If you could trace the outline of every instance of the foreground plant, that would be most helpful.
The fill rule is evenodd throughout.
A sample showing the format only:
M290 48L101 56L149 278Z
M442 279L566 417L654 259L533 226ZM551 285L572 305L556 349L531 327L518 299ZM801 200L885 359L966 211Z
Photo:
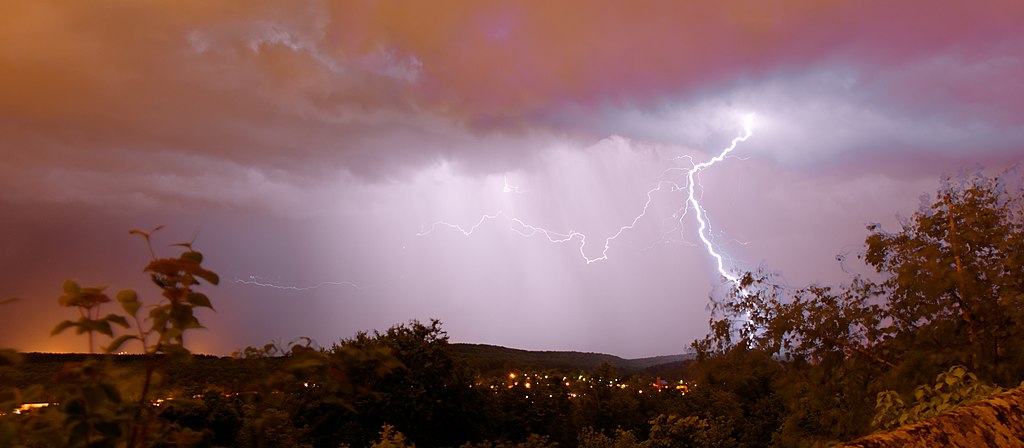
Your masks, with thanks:
M73 328L77 334L87 334L90 352L94 351L96 336L112 338L102 351L106 354L115 353L130 341L138 341L144 358L143 374L114 366L109 357L88 359L80 363L69 363L55 377L55 387L47 391L38 390L16 391L17 399L31 399L54 404L18 417L14 422L8 421L0 425L0 446L47 446L130 447L152 446L159 441L185 445L196 439L196 434L175 428L160 417L159 397L154 394L159 382L159 374L167 364L187 359L191 353L184 346L186 331L203 327L195 316L196 308L213 308L210 299L195 288L205 282L214 285L219 283L218 275L202 266L203 256L188 242L171 245L183 249L177 257L157 258L152 247L151 236L159 227L149 232L133 230L129 233L143 237L152 258L144 269L161 293L161 299L140 316L144 304L135 290L121 290L115 297L124 314L100 312L104 305L113 301L103 287L83 287L71 280L66 281L58 301L61 306L79 309L79 319L59 322L50 334L55 335ZM115 326L125 330L124 334L115 335Z

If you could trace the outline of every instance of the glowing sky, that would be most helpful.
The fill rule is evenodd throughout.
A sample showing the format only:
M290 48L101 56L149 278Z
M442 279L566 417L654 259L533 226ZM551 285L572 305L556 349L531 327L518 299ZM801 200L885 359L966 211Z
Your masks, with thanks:
M1024 159L1024 3L1016 0L958 1L571 1L547 2L203 1L8 1L0 4L0 295L23 299L0 307L0 345L27 350L83 350L84 340L46 336L57 321L74 316L55 302L65 278L116 289L139 287L144 300L157 297L140 272L149 254L127 230L166 224L157 241L168 244L192 238L225 282L208 291L218 311L199 315L208 328L190 340L195 350L225 354L241 347L310 336L327 345L358 330L381 329L411 319L441 318L452 339L522 348L597 351L632 357L681 352L706 330L708 296L722 288L711 259L700 247L693 219L663 240L684 200L678 192L656 192L649 216L613 242L606 261L588 264L575 246L518 234L512 218L561 232L577 231L601 241L632 221L666 168L711 158L742 132L739 115L757 113L756 133L728 158L700 174L712 237L731 267L780 270L792 285L845 279L835 255L857 250L869 221L895 226L897 213L910 215L941 175L980 164L995 169ZM439 219L469 228L484 215L500 213L468 236L449 228L415 236Z

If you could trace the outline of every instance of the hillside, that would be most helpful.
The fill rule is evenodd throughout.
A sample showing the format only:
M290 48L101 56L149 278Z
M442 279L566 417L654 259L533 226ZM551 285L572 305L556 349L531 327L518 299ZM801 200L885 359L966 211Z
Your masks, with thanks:
M606 354L565 351L530 351L483 344L454 343L449 345L455 357L462 360L483 376L502 376L510 371L537 370L592 371L606 362L623 374L642 372L649 375L674 378L683 377L686 370L683 362L693 355L675 355L633 359L628 359ZM252 379L264 375L280 362L279 358L237 360L207 355L195 355L189 362L170 364L165 386L173 388L187 388L207 384L233 389L244 388L251 383ZM0 389L8 387L24 388L34 384L45 384L69 362L78 362L98 356L76 353L24 353L18 366L0 365ZM110 358L119 368L139 371L143 369L143 355L122 355Z
M535 369L576 370L591 371L606 362L620 372L630 373L653 369L660 369L678 366L684 361L692 358L692 355L671 355L634 359L625 359L614 355L568 351L531 351L484 344L452 343L450 345L454 353L483 375L494 375L513 370Z

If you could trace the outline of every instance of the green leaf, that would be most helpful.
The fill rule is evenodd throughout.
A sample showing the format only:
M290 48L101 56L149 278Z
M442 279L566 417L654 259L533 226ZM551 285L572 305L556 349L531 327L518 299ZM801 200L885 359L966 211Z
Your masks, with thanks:
M166 276L173 276L186 269L186 265L181 260L165 258L151 260L145 269L145 271Z
M203 307L213 309L212 305L209 298L205 294L193 292L188 295L187 300L192 306L197 307Z
M160 333L161 337L161 341L169 342L176 339L180 339L183 333L181 329L175 327L171 327L166 329Z
M167 326L168 317L167 306L160 306L152 309L150 313L150 317L152 321L152 328L158 331L163 331Z
M914 394L915 400L919 401L923 400L926 394L925 386L919 386L919 387L915 389Z
M213 285L219 284L219 277L215 272L204 269L200 268L193 274L205 280L209 283Z
M122 304L128 302L138 302L138 295L135 291L130 289L126 289L118 292L116 296L117 301Z
M160 306L154 307L150 310L149 315L150 319L156 319L161 318L166 319L167 314L169 306L167 305Z
M136 229L129 230L129 234L138 235L142 236L148 240L154 233L164 228L164 225L159 225L149 230L148 232Z
M169 319L173 327L181 329L204 328L194 316L192 308L183 306L177 308L171 312Z
M112 341L105 349L105 353L112 353L116 351L125 343L130 340L139 340L138 336L130 335L122 335Z
M56 335L73 326L76 326L76 323L69 320L66 320L61 322L52 330L50 335L52 336Z
M71 280L66 280L63 285L63 291L70 295L78 294L81 288L77 283Z
M175 344L176 345L166 345L162 347L162 351L173 359L181 359L188 358L191 354L191 352L183 346Z
M105 321L110 323L114 323L124 328L128 328L129 324L125 317L119 315L113 314L109 314L102 319Z
M201 253L197 251L192 250L184 252L180 255L180 259L190 261L198 264L202 263L203 257Z
M117 300L125 311L134 317L141 306L141 302L138 300L138 296L136 292L132 290L122 290L117 295Z
M105 320L89 320L85 323L84 327L108 336L112 336L112 329L109 323Z

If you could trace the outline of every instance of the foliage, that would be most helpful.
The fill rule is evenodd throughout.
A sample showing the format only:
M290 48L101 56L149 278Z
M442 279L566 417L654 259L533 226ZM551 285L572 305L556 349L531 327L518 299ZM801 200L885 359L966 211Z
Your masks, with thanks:
M460 448L558 448L558 443L552 442L545 436L535 434L531 434L524 439L518 442L496 441L498 442L486 441L476 444L464 444Z
M379 439L371 444L369 448L415 448L415 444L408 444L405 439L405 436L391 425L385 424L381 430Z
M1012 172L993 178L980 174L945 180L932 202L928 201L895 232L886 232L878 224L869 225L862 260L876 271L874 276L855 276L848 284L836 287L815 285L797 289L788 288L775 274L759 271L746 274L724 300L713 301L710 335L693 344L701 360L721 358L738 347L762 351L783 363L786 372L776 380L776 388L787 400L788 415L774 438L779 445L798 445L847 439L869 432L875 395L884 390L907 391L953 365L965 365L985 381L1003 385L1019 382L1024 371L1024 233L1024 197L1020 188L1008 188ZM884 395L881 399L897 407L896 395Z
M1024 403L1024 388L1015 388L929 419L888 431L882 431L841 444L843 448L898 447L904 446L927 447L938 446L961 447L1015 447L1024 446Z
M597 448L639 448L641 445L632 431L617 429L609 436L590 427L586 427L578 434L578 442L580 447Z
M115 314L108 314L103 317L99 317L101 305L112 301L103 291L106 287L80 287L76 282L69 280L63 284L64 294L57 299L61 307L77 308L81 317L76 321L67 320L60 323L52 330L51 335L56 335L69 328L75 328L76 334L88 333L89 353L94 353L94 333L99 333L113 338L113 329L111 324L116 324L126 329L129 325L127 319L123 316Z
M876 415L872 422L873 426L883 429L889 429L930 418L969 403L1000 393L1004 389L980 382L974 374L969 372L965 366L956 365L936 377L934 386L926 384L917 387L913 393L914 401L908 407L898 393L890 390L879 392L876 407Z
M1012 382L1021 365L1024 307L1024 214L1021 192L1007 189L1008 178L991 178L978 174L973 177L944 183L932 205L916 213L899 232L884 232L876 224L869 227L872 233L867 240L866 262L888 276L881 284L886 293L887 304L885 316L893 321L887 329L891 337L929 332L927 340L911 342L913 349L942 340L931 349L947 361L965 364L983 377L1002 383Z
M776 382L783 373L783 367L764 351L747 349L743 346L737 346L721 356L706 360L699 366L696 380L698 387L690 394L693 408L684 413L715 423L715 427L727 431L734 440L733 446L750 447L767 446L781 423L783 403L776 389Z
M244 408L244 416L236 443L241 446L261 447L259 446L282 447L310 448L313 446L302 442L306 432L294 426L291 416L286 411L272 407L264 407L247 404Z
M717 419L710 420L692 416L683 417L662 414L650 421L649 437L643 441L639 441L632 431L616 430L611 437L591 428L585 428L579 435L579 446L590 448L721 448L738 446L736 440L731 437L730 430Z
M117 295L117 301L127 315L108 314L99 318L101 305L112 301L103 291L105 287L80 287L76 282L69 280L64 283L64 293L58 300L61 306L77 308L80 314L79 321L63 321L54 328L51 334L57 334L69 328L75 328L77 334L88 333L91 353L93 333L99 333L113 338L112 323L129 329L128 316L134 321L137 334L123 334L114 339L105 349L106 353L116 352L124 343L133 340L140 341L144 353L154 354L165 353L176 355L187 355L188 351L184 347L184 335L187 330L202 328L194 313L196 308L214 309L210 300L205 294L193 289L204 281L212 285L220 283L218 275L202 266L203 255L192 247L191 242L173 244L184 249L177 258L153 258L144 269L154 284L160 289L163 300L149 309L148 319L140 320L138 313L142 305L136 292L132 290L122 290ZM143 236L152 255L151 233L132 229L131 234ZM150 335L157 337L153 344L149 344Z
M458 434L445 428L478 428L482 407L478 393L472 388L473 378L463 364L453 357L446 333L442 330L440 321L432 320L428 326L415 320L406 325L395 325L385 332L359 333L354 337L336 344L329 350L330 356L347 364L346 375L351 383L360 385L368 392L355 399L348 410L326 403L317 404L315 414L321 416L317 422L308 422L320 428L313 433L319 445L346 443L356 446L367 446L382 426L389 423L402 432L411 442L424 446L453 446L463 442L468 434ZM387 353L395 362L383 370L375 359L359 359L359 353ZM336 430L340 427L345 428L344 433Z
M644 448L680 448L687 447L720 448L737 446L737 441L731 437L730 430L722 425L720 421L711 421L694 416L683 417L662 415L651 421L650 437L644 444Z
M56 403L18 419L18 431L9 431L9 443L75 446L150 446L164 442L189 443L196 435L187 430L176 430L165 420L159 418L161 410L153 404L158 372L172 359L182 359L190 353L184 347L185 331L201 327L193 312L198 307L212 308L210 300L195 288L203 281L216 285L219 280L216 274L202 266L203 256L187 242L174 245L185 249L175 258L153 258L144 270L162 293L163 300L149 308L148 318L140 319L138 314L143 305L135 291L125 290L117 293L117 301L126 315L111 313L101 316L101 306L112 301L102 287L82 287L71 279L65 282L58 302L61 306L79 309L79 320L59 322L51 334L57 334L73 327L77 334L88 334L90 353L94 347L94 337L97 333L114 339L103 349L107 354L116 351L127 341L138 340L147 358L142 376L113 367L109 359L90 358L78 363L69 363L54 377L55 389L29 389L20 399ZM114 325L131 330L130 317L134 322L135 334L114 335ZM151 233L134 230L130 232L144 237L152 256Z

